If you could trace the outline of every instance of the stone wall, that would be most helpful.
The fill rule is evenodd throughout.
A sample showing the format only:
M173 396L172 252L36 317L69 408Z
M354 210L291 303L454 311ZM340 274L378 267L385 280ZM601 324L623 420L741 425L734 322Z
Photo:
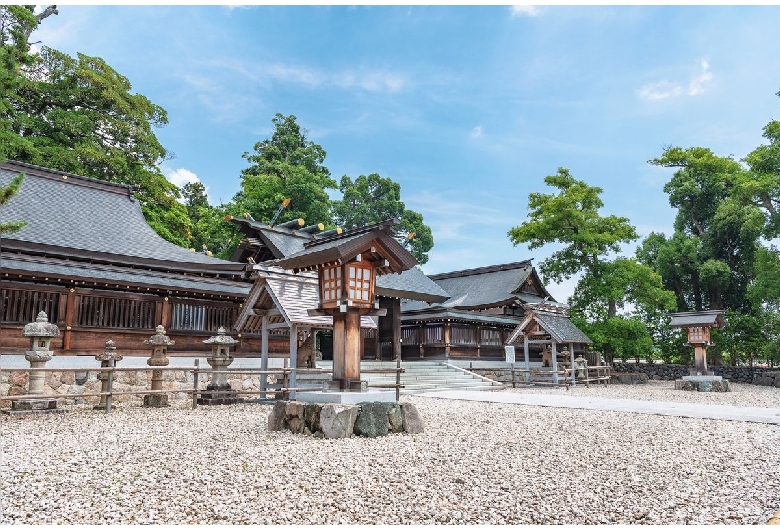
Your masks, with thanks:
M97 377L98 371L70 372L46 372L44 394L60 395L59 404L63 405L82 404L98 404L100 397L80 397L81 394L97 393L101 391L101 382ZM25 370L0 371L0 408L9 408L11 402L2 397L27 394L29 375ZM170 399L191 399L191 395L184 392L193 388L193 374L188 369L164 371L163 389L171 391ZM116 373L112 392L140 391L149 390L151 385L151 371L132 372L128 371L121 371ZM260 391L260 375L236 375L228 379L232 389L239 391ZM118 395L111 397L114 403L142 402L142 395ZM199 379L199 388L204 389L209 379L208 375L201 375ZM255 398L258 395L246 394L238 397ZM269 382L275 382L274 376L269 376Z
M780 369L739 366L711 366L710 369L717 375L732 382L754 384L764 386L774 386L780 388ZM626 363L617 362L613 363L613 376L622 373L643 373L651 380L675 380L680 379L684 376L690 375L690 366L666 364Z

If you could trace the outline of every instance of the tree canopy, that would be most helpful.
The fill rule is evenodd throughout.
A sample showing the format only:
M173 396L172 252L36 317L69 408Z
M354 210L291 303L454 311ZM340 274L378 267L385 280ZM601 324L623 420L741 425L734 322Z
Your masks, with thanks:
M651 313L670 307L674 302L673 294L663 288L661 276L647 266L629 258L615 258L614 254L620 251L622 243L629 243L639 237L627 218L613 215L603 216L598 211L604 206L600 196L603 190L573 177L567 168L559 168L556 175L547 176L543 182L556 189L557 193L530 193L528 203L528 220L510 230L508 234L513 244L527 243L531 250L554 242L562 246L539 264L539 269L544 278L560 282L577 274L581 275L570 301L574 321L590 334L595 346L608 355L646 355L653 349L646 346L652 343L647 327L640 319L630 315L618 315L618 310L630 306L636 311ZM625 338L618 347L616 341L621 336Z
M402 244L411 252L419 263L424 265L428 260L427 252L433 247L433 236L430 228L423 223L423 216L415 211L406 209L401 199L401 185L376 173L367 176L361 175L353 181L345 174L340 181L339 190L343 194L342 199L332 202L333 219L339 227L350 229L394 218L401 220L398 230Z
M31 6L0 6L2 24L2 49L0 57L4 67L1 80L3 91L0 112L0 158L12 159L103 180L136 186L136 195L148 222L160 235L177 244L186 245L186 235L189 223L185 209L177 200L180 196L178 188L165 178L157 165L170 155L155 137L154 128L168 124L166 111L142 95L132 93L132 84L100 58L78 53L76 58L44 46L39 53L30 55L27 40L42 19L57 12L51 7L34 17Z
M259 222L269 223L283 200L290 197L291 203L276 222L302 218L309 224L322 223L327 226L332 226L329 195L326 190L338 188L324 162L327 153L321 146L309 140L294 115L285 116L277 112L272 121L275 128L271 137L255 144L253 153L246 152L242 155L251 165L243 170L241 176L241 189L233 198L234 208L242 213L246 212Z

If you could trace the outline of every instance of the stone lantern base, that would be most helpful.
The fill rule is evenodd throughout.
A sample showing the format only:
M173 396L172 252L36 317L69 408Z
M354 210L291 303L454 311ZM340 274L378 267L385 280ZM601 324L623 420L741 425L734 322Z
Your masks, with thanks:
M243 402L243 399L239 398L236 391L232 390L232 388L229 384L221 385L208 384L205 392L200 395L202 396L197 399L197 405L226 405L235 404ZM219 393L210 394L208 391L219 392ZM227 393L220 393L222 392L229 392Z
M151 394L149 395L145 395L143 401L143 406L145 407L158 408L167 407L169 406L167 394Z
M681 379L675 380L675 390L681 390L705 392L730 392L729 381L724 379L720 376L706 375L694 375L690 376L685 376Z
M3 412L13 416L17 416L31 414L56 413L63 413L67 411L57 408L57 400L42 399L40 400L25 400L13 401L10 410L4 410Z

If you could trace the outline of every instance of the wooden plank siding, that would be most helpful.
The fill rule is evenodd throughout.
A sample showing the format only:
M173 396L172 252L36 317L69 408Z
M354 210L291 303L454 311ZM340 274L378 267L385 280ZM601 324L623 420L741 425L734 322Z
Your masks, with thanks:
M127 355L148 355L148 349L142 342L153 334L157 325L164 325L168 334L177 343L169 352L209 352L211 347L201 342L216 333L219 327L232 330L240 303L211 301L142 294L13 282L4 282L0 292L0 350L4 353L21 353L29 349L29 339L20 336L24 325L34 321L40 311L45 311L51 322L60 326L60 337L52 341L52 349L56 355L94 354L103 350L108 339L114 340L118 350ZM257 340L248 336L237 349L248 353L259 349L259 335ZM286 339L280 337L271 350L289 352L289 344L282 345Z

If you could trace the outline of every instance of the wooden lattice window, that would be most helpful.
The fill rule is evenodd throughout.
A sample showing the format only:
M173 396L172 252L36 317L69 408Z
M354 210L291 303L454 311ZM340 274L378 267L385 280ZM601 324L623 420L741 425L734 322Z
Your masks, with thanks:
M476 344L476 329L470 326L456 325L451 326L451 344L457 345Z
M233 322L233 312L231 307L227 306L206 305L202 304L178 302L172 303L172 314L171 329L182 331L197 331L216 332L221 327L227 329L231 329Z
M406 327L402 329L402 343L405 345L414 345L418 344L418 340L417 336L418 328L414 327Z
M502 345L501 334L500 329L488 328L482 328L480 331L480 344L488 346L498 346Z
M48 316L49 322L56 323L59 317L58 313L60 294L56 292L19 290L15 289L0 289L0 300L2 304L0 319L3 323L19 323L26 324L35 321L39 312L44 311Z
M352 262L347 265L348 283L348 288L347 299L355 302L365 304L370 304L373 300L372 266L369 262Z
M156 321L156 302L149 300L142 300L111 298L95 296L81 296L76 322L78 326L110 328L153 329Z
M432 344L443 343L443 325L429 325L424 328L424 344Z
M340 303L341 299L342 285L341 270L341 266L333 266L329 267L325 267L320 271L321 281L321 300L323 305L335 305Z

